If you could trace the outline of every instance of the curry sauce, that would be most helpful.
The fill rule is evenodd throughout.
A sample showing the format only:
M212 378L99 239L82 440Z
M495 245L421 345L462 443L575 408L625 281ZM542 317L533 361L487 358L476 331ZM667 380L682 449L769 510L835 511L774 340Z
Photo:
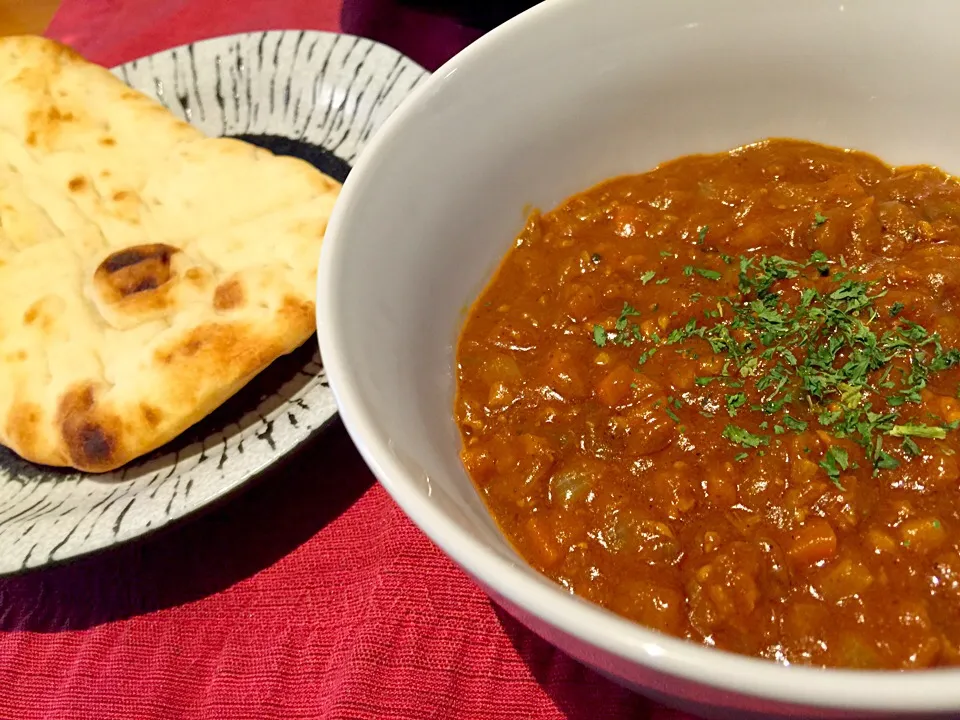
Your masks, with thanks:
M462 460L504 533L528 562L572 592L651 628L723 649L789 663L862 668L913 668L960 664L960 334L960 183L933 167L891 168L872 156L793 140L770 140L722 154L683 157L643 174L613 179L568 200L551 212L533 215L467 318L458 346L456 418L463 440Z

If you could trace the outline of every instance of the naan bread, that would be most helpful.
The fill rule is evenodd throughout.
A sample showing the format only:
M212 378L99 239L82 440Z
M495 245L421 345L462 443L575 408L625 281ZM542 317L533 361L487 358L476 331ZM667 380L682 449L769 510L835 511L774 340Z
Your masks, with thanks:
M300 346L315 330L314 299L318 253L340 185L308 164L229 139L211 139L69 49L41 37L0 38L0 442L30 461L94 472L109 471L169 441L216 408L276 358Z

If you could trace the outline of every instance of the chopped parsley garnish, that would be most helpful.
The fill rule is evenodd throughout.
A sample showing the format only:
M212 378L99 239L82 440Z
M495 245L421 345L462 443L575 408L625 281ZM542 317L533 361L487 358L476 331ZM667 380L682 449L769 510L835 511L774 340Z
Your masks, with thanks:
M859 448L873 472L893 469L921 452L914 438L940 442L960 426L935 415L929 421L919 418L922 393L936 374L960 367L960 349L944 347L938 334L902 317L903 303L894 302L882 318L877 303L887 292L860 267L848 267L843 256L834 261L821 251L814 251L805 263L780 257L755 255L724 259L737 274L737 287L731 294L709 298L717 307L697 308L696 315L678 327L675 323L665 339L645 338L620 316L612 342L628 345L635 340L652 341L653 345L644 348L638 363L642 365L663 345L673 345L684 358L703 352L691 342L710 348L723 368L693 379L696 387L711 400L702 404L701 415L714 418L718 406L731 417L753 412L762 414L755 425L775 436L806 432L812 422L818 431L853 444L832 444L818 464L839 488L841 473L864 464L860 458L851 459L850 448ZM728 424L721 435L732 444L751 450L770 443L770 436L756 434L739 425ZM721 272L687 265L682 268L683 276L720 280ZM814 220L819 226L828 220L818 212ZM890 439L902 440L899 450ZM644 284L654 276L646 272Z
M821 212L816 212L814 218L814 222L815 226L819 226L825 223L828 218L820 213Z
M707 279L714 280L718 280L723 276L720 272L708 269L701 268L690 265L686 265L682 270L684 276L689 277L695 273Z
M743 407L747 402L747 398L743 391L726 396L726 404L728 412L731 416L735 416L738 408Z
M905 437L902 444L904 452L911 456L915 457L921 455L921 451L919 447L914 440L910 437Z
M636 342L644 339L642 334L638 326L630 321L630 318L641 315L640 311L625 302L618 318L615 324L615 334L612 340L613 343L625 347L630 347Z
M761 435L756 435L741 427L729 423L722 432L723 437L733 443L749 448L755 448L769 443L769 438Z
M723 276L720 272L713 270L701 268L694 268L694 271L702 277L714 281L718 280Z
M657 285L663 285L669 282L669 278L665 278L658 279L655 283Z
M641 283L645 285L656 276L656 271L650 270L643 273L640 277Z
M824 469L831 480L840 490L845 490L839 480L840 473L849 467L849 461L848 452L844 449L838 446L831 446L826 452L823 460L819 463L820 467Z
M641 354L638 360L638 365L642 366L644 364L657 352L658 348L655 346Z
M698 235L697 242L698 245L702 245L709 230L711 226L707 225L703 225L698 231Z
M875 466L878 469L895 469L899 466L899 462L892 456L881 450L876 453Z
M802 432L806 429L808 424L804 421L798 420L788 415L783 415L782 420L783 424L788 428L798 433Z
M596 345L601 348L605 346L607 342L606 332L602 326L598 325L594 325L593 330L593 338Z
M895 425L889 430L888 434L895 437L916 437L938 439L944 439L946 436L946 429L942 427L935 427L927 425L917 424L907 424L903 425Z

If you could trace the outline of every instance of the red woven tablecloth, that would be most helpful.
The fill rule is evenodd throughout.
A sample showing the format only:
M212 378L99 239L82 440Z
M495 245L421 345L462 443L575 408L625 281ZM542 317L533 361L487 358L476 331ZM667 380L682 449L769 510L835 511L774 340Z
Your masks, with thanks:
M302 456L221 506L158 535L69 565L0 581L0 717L5 718L371 718L568 718L673 717L583 668L530 633L499 610L408 521L373 480L338 422ZM330 0L67 0L49 32L102 63L114 64L176 44L220 34L273 27L336 28L340 7Z

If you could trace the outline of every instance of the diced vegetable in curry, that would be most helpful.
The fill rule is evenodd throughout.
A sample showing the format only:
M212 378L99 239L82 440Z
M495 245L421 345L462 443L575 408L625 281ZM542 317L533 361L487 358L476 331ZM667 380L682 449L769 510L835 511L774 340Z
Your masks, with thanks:
M534 214L468 317L458 348L456 417L463 439L462 460L505 534L532 565L574 593L654 629L720 648L788 663L859 668L915 668L960 664L960 215L960 182L930 166L891 168L872 156L796 141L773 139L723 154L680 158L641 175L617 178L569 199L551 213Z

